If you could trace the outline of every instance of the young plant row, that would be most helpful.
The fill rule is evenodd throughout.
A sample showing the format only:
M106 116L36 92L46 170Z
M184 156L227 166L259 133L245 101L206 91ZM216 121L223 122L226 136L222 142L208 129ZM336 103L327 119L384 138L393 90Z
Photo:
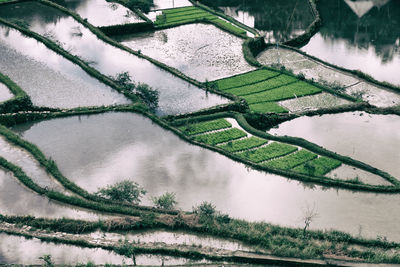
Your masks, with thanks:
M237 128L232 128L232 124L224 119L218 119L197 123L188 123L178 128L187 135L192 136L193 140L213 146L234 154L240 158L264 166L275 169L290 170L304 174L322 176L341 165L340 161L326 157L319 157L314 153L304 149L299 150L296 146L279 142L270 142L269 140L253 136L247 137L247 133Z
M221 19L217 16L209 12L197 7L184 7L180 8L176 8L163 10L161 15L157 16L156 20L154 23L155 27L162 28L172 27L184 24L200 22L206 22L211 23L224 30L241 37L246 39L246 31L232 24Z
M240 97L246 100L249 105L250 110L254 112L261 113L273 112L274 113L284 113L289 111L277 104L278 101L310 95L321 93L321 89L296 77L270 70L264 69L260 69L254 71L215 81L212 85L220 90Z

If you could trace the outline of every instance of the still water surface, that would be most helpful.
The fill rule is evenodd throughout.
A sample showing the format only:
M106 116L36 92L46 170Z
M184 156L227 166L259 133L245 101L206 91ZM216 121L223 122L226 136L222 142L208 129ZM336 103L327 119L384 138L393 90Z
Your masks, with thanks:
M391 240L400 241L400 234L397 230L400 220L400 196L353 192L344 190L329 189L284 178L279 176L252 170L217 153L186 143L171 133L154 124L148 119L138 115L129 113L109 113L97 115L64 118L19 125L13 128L26 139L38 145L43 152L55 160L63 174L84 188L92 192L103 186L127 179L135 180L149 192L142 202L151 206L150 196L159 196L167 191L176 193L179 207L188 211L194 206L206 200L215 204L218 209L234 217L255 221L263 220L277 224L299 227L303 226L301 219L308 207L315 206L318 216L310 226L315 229L335 229L345 231L355 235L360 234L367 237L386 236Z
M319 9L323 22L320 32L313 37L307 45L301 49L307 53L334 64L350 69L358 69L372 76L376 79L381 81L385 81L396 85L400 85L400 76L398 75L400 67L400 1L396 0L364 1L358 1L342 0L338 1L326 0L320 0L318 4Z

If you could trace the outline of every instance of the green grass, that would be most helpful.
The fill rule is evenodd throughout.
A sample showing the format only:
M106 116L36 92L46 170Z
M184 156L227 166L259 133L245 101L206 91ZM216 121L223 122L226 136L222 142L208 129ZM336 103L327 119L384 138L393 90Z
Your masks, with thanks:
M250 110L254 112L261 113L288 113L288 110L278 104L274 102L262 102L264 103L253 104L249 105Z
M325 157L320 157L318 158L301 165L294 168L293 169L294 171L305 174L309 175L322 176L328 173L332 170L340 166L341 162L337 160Z
M264 164L265 165L269 167L280 169L291 169L297 166L305 163L318 157L317 156L317 155L309 151L303 149L299 151L285 156L280 158L269 161Z
M243 152L238 154L241 157L249 160L256 163L286 155L296 151L297 147L290 145L282 143L273 142L267 146L255 150Z
M238 87L260 82L278 75L280 74L278 72L262 69L261 70L257 70L231 77L215 81L219 90L225 90Z
M279 75L279 76L263 81L256 83L226 90L226 92L232 93L232 94L240 96L244 96L253 94L269 90L274 88L279 87L293 83L294 83L298 80L296 78L291 76L285 75Z
M232 127L231 123L230 123L224 119L219 119L211 121L210 121L194 124L187 125L179 127L179 129L183 131L184 133L188 135L192 135L199 134L211 131Z
M267 140L252 136L252 137L247 138L240 140L234 141L227 144L221 145L219 146L220 148L230 152L236 152L245 150L260 146L267 143L268 142Z
M222 143L238 139L246 136L248 135L244 132L236 128L232 128L224 131L196 136L194 139L197 141L205 143L212 145L216 145Z
M192 6L188 6L188 7L175 8L167 9L163 10L163 13L172 14L183 13L187 13L188 11L195 10L202 10L197 7Z
M292 98L320 93L322 90L319 88L305 82L301 81L273 89L263 92L251 95L244 96L243 98L250 104L254 104L263 102L278 101Z
M211 18L212 23L219 27L220 28L224 29L230 32L232 32L238 35L243 35L245 36L247 32L244 30L232 24L221 19L217 17L213 17L215 18Z

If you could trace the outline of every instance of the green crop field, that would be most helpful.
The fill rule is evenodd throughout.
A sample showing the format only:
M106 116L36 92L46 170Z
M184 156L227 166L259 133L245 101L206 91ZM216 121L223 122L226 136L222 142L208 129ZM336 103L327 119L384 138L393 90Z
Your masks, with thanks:
M291 145L280 143L274 142L264 147L254 150L244 152L237 154L241 157L249 160L256 163L282 156L289 154L296 151L297 149L298 148Z
M202 9L195 7L185 7L181 8L178 8L163 10L161 15L157 16L156 20L154 24L157 26L173 26L181 24L192 23L204 21L210 22L216 26L239 35L246 35L246 31L230 23L225 21L214 15Z
M288 113L288 110L281 106L275 102L262 102L264 103L253 104L249 105L250 110L254 112L261 113Z
M301 165L294 168L292 169L295 171L305 174L311 175L322 176L328 173L332 170L340 166L341 162L337 160L325 157L320 157L318 158Z
M234 141L227 144L221 145L219 146L220 148L230 152L236 152L245 150L260 146L267 143L268 142L267 140L252 136L252 137L247 138L240 140Z
M317 155L309 151L303 149L299 151L285 156L280 158L269 161L264 164L265 165L269 167L280 169L291 169L297 166L305 163L318 157L317 156Z
M226 142L242 138L243 137L247 136L247 134L241 130L236 128L234 128L223 131L195 136L194 140L212 145L215 145Z
M257 70L231 77L215 81L219 90L226 90L251 84L260 82L276 76L280 75L279 72L272 71L263 69L259 70Z
M178 128L184 132L184 133L188 135L192 135L199 134L211 131L218 130L226 128L229 128L233 125L224 119L218 119L216 120L199 123L186 125Z
M244 96L253 94L269 90L274 88L279 87L286 85L288 85L297 81L299 81L294 77L282 74L276 77L267 80L252 84L240 87L232 88L225 91L239 96Z
M242 97L249 103L247 104L252 104L264 102L277 101L298 97L303 96L310 95L322 92L321 89L312 85L302 81L299 81L294 83L284 86L273 89L263 92L251 95L249 95Z

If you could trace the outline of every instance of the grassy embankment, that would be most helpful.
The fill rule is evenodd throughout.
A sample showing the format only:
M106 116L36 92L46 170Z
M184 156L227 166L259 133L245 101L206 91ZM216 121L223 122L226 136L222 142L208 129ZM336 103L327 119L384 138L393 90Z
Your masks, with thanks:
M2 83L7 86L10 91L10 92L14 94L13 98L3 102L0 102L0 113L9 112L14 112L22 110L30 110L28 109L32 107L32 104L30 99L28 95L16 84L7 76L0 73L0 83Z

